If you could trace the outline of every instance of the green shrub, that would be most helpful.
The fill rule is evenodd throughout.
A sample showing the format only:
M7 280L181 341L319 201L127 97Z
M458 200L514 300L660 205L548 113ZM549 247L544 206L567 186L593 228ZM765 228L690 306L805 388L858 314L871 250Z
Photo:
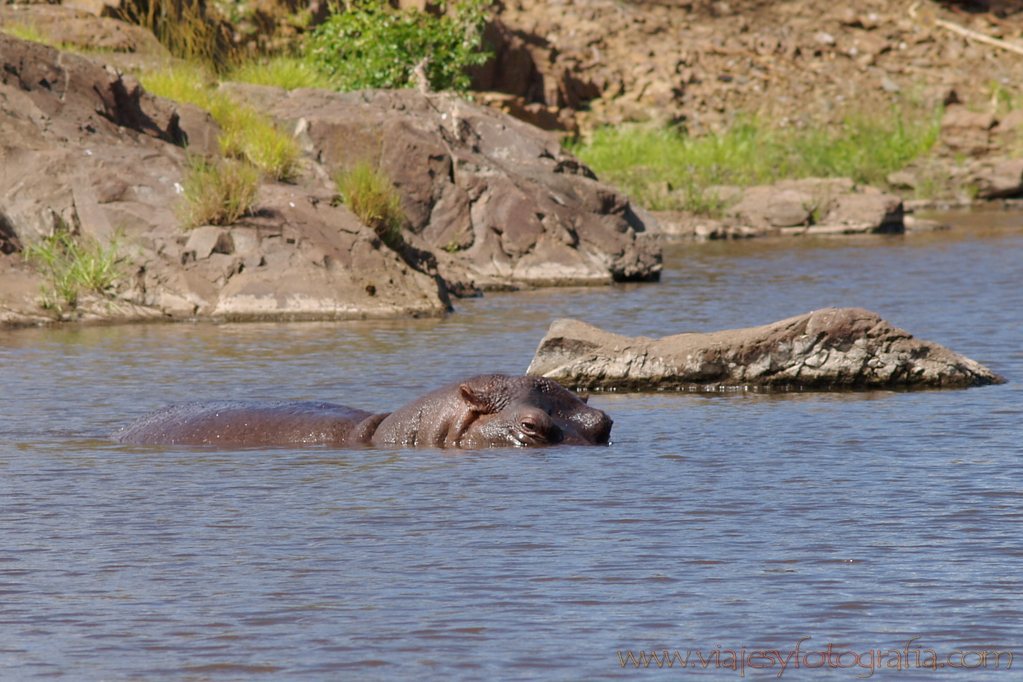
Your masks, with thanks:
M74 236L64 229L56 234L25 248L24 257L41 271L48 281L43 287L42 306L59 312L77 307L81 294L87 292L110 296L117 280L125 275L123 261L118 255L118 244L116 239L105 247L96 240L86 236Z
M928 150L937 139L941 112L893 109L885 116L850 115L839 129L776 128L758 120L739 121L724 133L692 138L675 129L655 129L640 126L597 129L590 141L573 144L570 148L604 180L619 185L642 204L654 209L685 209L708 214L721 208L705 197L704 189L715 184L747 185L770 183L783 178L823 177L849 177L858 182L882 184L888 173L899 169ZM665 182L682 191L667 193L660 189Z
M307 59L331 78L342 91L375 88L403 88L416 86L414 69L426 59L425 73L431 89L465 92L471 84L464 68L484 63L490 54L480 49L482 30L486 22L485 0L466 0L454 5L451 13L438 17L415 10L396 11L382 0L352 0L345 9L336 11L322 24L314 30L306 44Z
M336 174L335 179L342 200L363 223L373 229L385 244L394 249L398 248L402 243L401 229L406 218L401 207L401 198L394 186L382 171L366 162L361 162L349 170L342 171Z
M184 229L189 229L202 225L226 225L234 222L247 213L253 204L260 180L259 171L245 162L229 160L214 162L197 156L190 158L190 165L184 180L183 200L179 210Z

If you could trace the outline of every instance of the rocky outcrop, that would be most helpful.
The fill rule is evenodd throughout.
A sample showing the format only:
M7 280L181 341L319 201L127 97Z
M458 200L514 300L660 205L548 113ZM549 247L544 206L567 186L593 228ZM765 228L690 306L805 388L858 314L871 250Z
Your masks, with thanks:
M902 199L869 186L861 186L846 178L807 178L799 180L783 180L774 184L743 188L735 186L714 186L706 189L707 199L726 206L720 219L676 213L657 214L659 231L664 235L693 237L699 239L730 239L782 235L835 235L872 233L879 234L902 233L908 229ZM913 223L920 230L924 226Z
M526 374L551 378L564 385L586 389L624 389L628 390L687 389L739 386L796 389L955 388L1004 383L1003 379L978 363L934 343L919 340L881 319L877 314L858 308L827 308L764 326L705 334L687 333L657 339L619 336L575 320L564 319L553 321Z
M302 184L263 183L255 213L227 229L210 250L200 245L205 231L183 232L176 212L187 162L183 146L191 135L216 138L202 126L215 126L209 118L192 116L183 128L180 106L145 92L134 80L75 55L0 34L0 137L4 142L0 180L0 224L5 225L4 243L19 249L62 230L91 237L103 244L120 241L127 272L119 288L119 305L106 306L111 320L150 317L217 317L225 319L336 319L444 314L450 308L442 282L425 268L417 268L385 246L345 208L332 206L333 189L310 177ZM17 299L5 295L5 317L10 324L51 314L38 308L38 289Z
M451 309L447 291L474 293L477 289L657 278L661 256L653 243L639 238L653 220L536 129L505 115L452 98L427 96L411 91L338 94L309 90L291 94L271 88L238 86L232 91L250 101L256 94L280 121L290 123L310 154L302 175L291 184L263 181L253 211L232 225L183 231L178 215L187 164L186 151L216 153L219 128L203 110L150 95L132 78L90 60L0 33L0 251L15 260L22 249L62 230L91 237L103 244L119 242L128 271L117 291L130 316L213 317L225 319L324 319L440 315ZM404 245L394 250L338 203L330 171L363 158L381 164L401 189L409 222ZM38 308L38 294L13 294L11 287L0 300L7 321L53 315Z
M434 252L442 278L472 288L592 284L658 278L661 266L659 248L644 237L656 221L613 187L600 183L586 166L532 126L494 110L446 94L424 94L414 90L338 93L306 89L289 92L278 88L233 83L221 86L238 99L250 102L292 128L314 160L333 170L368 160L379 164L401 190L409 231L418 238L413 243Z

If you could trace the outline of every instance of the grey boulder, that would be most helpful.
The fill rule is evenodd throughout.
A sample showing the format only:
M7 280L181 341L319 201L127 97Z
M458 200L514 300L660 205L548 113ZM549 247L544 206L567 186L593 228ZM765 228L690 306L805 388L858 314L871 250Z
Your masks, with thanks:
M956 388L1001 383L1005 380L980 364L934 343L919 340L886 322L876 314L860 308L826 308L764 326L707 333L685 333L657 339L615 335L574 319L554 320L526 372L530 375L547 377L567 386L585 389L653 390L667 388L742 386L794 389Z

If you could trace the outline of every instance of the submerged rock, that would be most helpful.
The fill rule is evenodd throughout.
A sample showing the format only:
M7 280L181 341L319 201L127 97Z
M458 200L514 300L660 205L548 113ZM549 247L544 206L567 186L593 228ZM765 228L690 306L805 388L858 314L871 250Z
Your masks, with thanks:
M1006 381L978 363L934 343L919 340L886 322L876 314L860 308L827 308L764 326L710 333L685 333L657 339L616 335L576 320L560 319L552 323L526 373L553 379L564 385L588 389L619 389L642 390L704 386L751 386L790 389L958 388L1000 383Z

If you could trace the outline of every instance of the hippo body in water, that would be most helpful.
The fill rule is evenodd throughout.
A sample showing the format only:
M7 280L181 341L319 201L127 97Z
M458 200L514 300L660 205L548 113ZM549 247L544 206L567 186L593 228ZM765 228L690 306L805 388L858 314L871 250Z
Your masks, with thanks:
M561 444L608 445L612 421L603 411L588 407L583 400L549 379L523 376L481 375L434 390L392 413L376 414L328 402L220 401L174 405L146 415L113 436L119 442L142 445L199 445L224 447L293 446L320 444L339 447L382 446L454 448L481 448L511 446L539 446Z

